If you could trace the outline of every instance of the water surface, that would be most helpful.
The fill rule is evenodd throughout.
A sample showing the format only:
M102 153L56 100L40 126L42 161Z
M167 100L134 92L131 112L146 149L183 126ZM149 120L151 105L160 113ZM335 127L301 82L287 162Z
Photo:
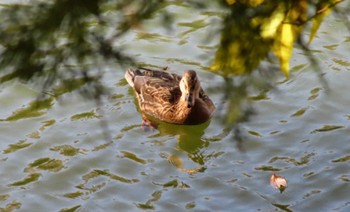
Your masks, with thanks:
M105 66L106 75L103 82L111 89L111 96L105 99L101 106L72 92L65 91L58 99L47 95L42 99L35 98L42 92L36 86L15 82L9 82L0 87L0 128L2 141L0 145L0 208L21 211L142 211L146 210L165 211L345 211L349 211L349 169L350 151L349 138L350 98L348 94L350 73L349 46L349 34L343 22L334 16L329 16L322 26L311 47L319 61L322 69L315 71L301 50L295 49L291 63L293 71L289 80L280 75L276 89L267 90L264 98L256 100L253 104L256 114L247 122L240 125L243 141L237 142L232 131L225 131L217 112L210 122L197 126L177 126L161 123L158 130L145 131L141 126L142 120L136 106L133 92L123 78L124 70L115 64ZM223 90L213 89L224 81L221 77L207 71L218 39L207 40L211 24L220 19L220 13L213 11L195 11L180 5L171 5L166 8L179 14L171 31L156 27L160 20L156 17L148 21L143 29L136 29L126 35L121 44L142 63L158 67L169 66L172 71L180 74L185 69L193 69L197 71L203 86L217 106L225 103L222 99ZM289 187L282 193L268 185L271 173L278 173L288 180ZM327 86L317 77L320 71L327 82ZM108 130L103 121L108 122Z

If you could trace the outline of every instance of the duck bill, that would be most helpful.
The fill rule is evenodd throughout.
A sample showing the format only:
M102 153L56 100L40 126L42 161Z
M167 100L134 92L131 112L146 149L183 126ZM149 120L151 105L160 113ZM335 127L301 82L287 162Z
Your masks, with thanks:
M187 107L190 108L194 106L194 99L192 95L190 94L186 94L185 100L187 103Z

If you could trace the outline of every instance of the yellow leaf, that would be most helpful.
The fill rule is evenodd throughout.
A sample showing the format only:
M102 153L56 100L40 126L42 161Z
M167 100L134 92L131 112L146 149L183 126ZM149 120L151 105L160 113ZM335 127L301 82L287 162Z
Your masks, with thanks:
M230 5L234 4L236 1L237 0L226 0L226 2Z
M280 62L280 68L287 78L289 76L290 64L290 60L292 53L294 42L299 35L300 35L303 28L303 24L306 20L307 10L307 0L301 0L299 1L295 1L288 10L286 15L282 24L280 24L279 28L276 34L276 38L274 43L273 50L274 53Z
M331 5L337 3L338 1L336 0L334 1L330 1L326 4L323 4L318 7L317 10L316 16L313 18L313 22L310 35L309 38L308 44L310 44L316 35L317 32L320 26L323 21L323 20L331 11L332 10Z
M293 26L291 24L285 23L280 26L280 32L279 37L278 37L273 50L274 50L274 54L276 55L280 62L280 67L284 74L288 77L289 75L289 61L291 57L293 48L294 38Z
M261 37L265 39L274 37L275 36L278 29L278 28L282 22L285 17L285 8L284 4L279 4L278 8L275 10L268 20L264 21L261 25Z

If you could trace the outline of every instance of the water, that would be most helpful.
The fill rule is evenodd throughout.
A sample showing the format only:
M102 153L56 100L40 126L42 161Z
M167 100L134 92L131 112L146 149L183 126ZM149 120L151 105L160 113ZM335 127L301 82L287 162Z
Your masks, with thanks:
M133 93L123 78L124 70L111 65L104 68L107 73L103 83L111 89L112 95L99 105L85 99L74 93L67 92L57 99L49 98L36 109L29 107L40 93L38 88L18 82L8 82L0 88L1 109L0 114L1 149L0 162L0 207L7 210L30 211L58 211L68 209L72 211L140 211L146 210L165 211L344 211L350 210L349 189L350 176L349 171L350 149L348 136L350 114L348 108L350 104L349 91L350 63L348 56L349 48L349 33L337 17L329 16L311 46L319 61L329 88L321 82L301 51L295 48L292 63L291 79L285 81L281 75L277 88L266 92L266 98L253 103L257 114L240 126L243 140L240 144L235 140L233 131L225 132L216 112L211 122L198 126L175 126L163 123L155 131L144 131L141 126L142 119L137 110ZM169 66L174 72L181 73L183 69L197 69L203 87L218 106L222 101L222 91L209 89L222 82L223 78L202 70L207 67L216 41L206 42L207 23L217 20L218 16L205 13L197 14L187 8L169 5L169 10L177 10L180 14L172 31L154 28L158 21L157 17L147 22L144 30L137 29L130 32L122 43L140 62L157 66ZM268 185L271 173L278 173L287 179L289 187L282 193ZM198 20L205 22L192 28L184 24ZM108 124L108 132L101 125L105 119ZM113 139L105 138L107 132Z

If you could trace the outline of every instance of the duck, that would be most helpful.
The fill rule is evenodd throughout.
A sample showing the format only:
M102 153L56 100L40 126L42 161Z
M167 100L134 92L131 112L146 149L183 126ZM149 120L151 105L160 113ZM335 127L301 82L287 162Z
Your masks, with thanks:
M125 74L125 78L128 83L133 89L136 95L141 112L147 115L168 123L184 125L197 125L207 122L212 116L215 109L214 103L212 101L205 93L200 84L196 71L192 70L185 70L181 76L166 70L155 70L144 68L139 68L135 69L129 68Z

